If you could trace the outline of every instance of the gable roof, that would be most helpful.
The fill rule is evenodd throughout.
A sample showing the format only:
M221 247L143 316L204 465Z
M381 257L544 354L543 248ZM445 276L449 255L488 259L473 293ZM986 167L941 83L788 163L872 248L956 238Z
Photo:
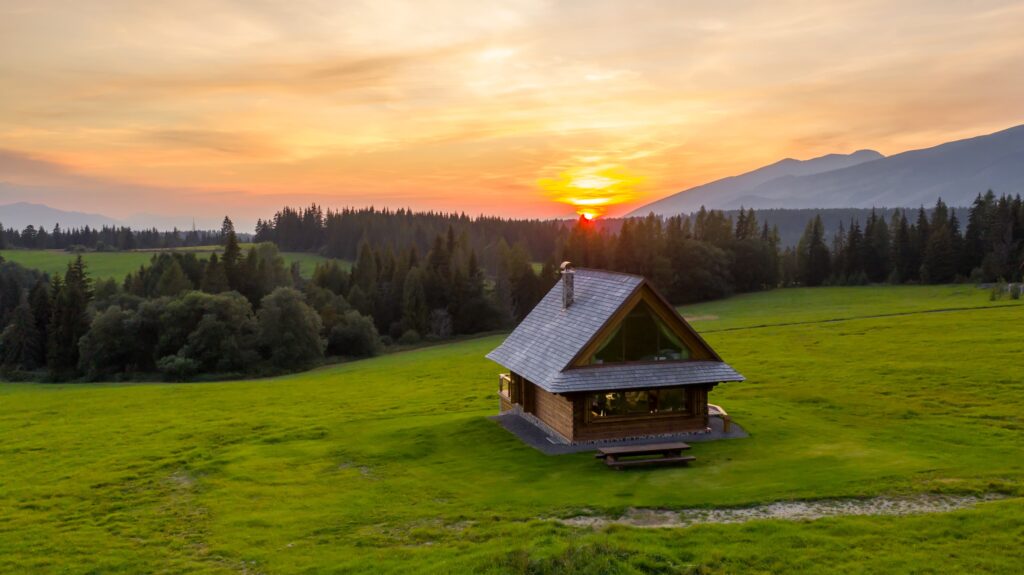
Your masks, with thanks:
M645 364L633 363L571 368L573 361L602 330L619 310L647 283L643 276L581 268L575 270L574 302L565 310L562 305L562 283L556 284L499 347L485 356L546 390L555 393L574 391L668 386L729 381L743 381L743 377L725 363L693 332L714 359L709 361L664 362ZM662 302L687 330L693 331L671 306L658 296Z

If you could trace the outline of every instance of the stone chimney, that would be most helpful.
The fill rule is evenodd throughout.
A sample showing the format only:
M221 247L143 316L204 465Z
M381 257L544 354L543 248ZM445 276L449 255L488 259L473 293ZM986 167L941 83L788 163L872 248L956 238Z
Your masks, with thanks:
M574 301L574 270L570 261L564 261L560 267L560 272L562 280L563 309L568 309Z

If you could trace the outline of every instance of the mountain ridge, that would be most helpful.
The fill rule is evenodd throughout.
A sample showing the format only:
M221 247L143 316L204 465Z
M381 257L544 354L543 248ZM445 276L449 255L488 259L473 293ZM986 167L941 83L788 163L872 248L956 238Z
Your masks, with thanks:
M57 224L64 228L79 228L87 226L94 228L100 228L104 226L120 226L124 224L118 220L104 215L84 212L62 210L42 204L22 201L0 205L0 224L6 228L23 229L29 225L37 227L42 226L49 231Z
M1019 193L1024 191L1024 125L1018 125L1005 130L887 156L868 157L860 150L851 154L832 154L783 166L774 172L785 172L770 178L757 178L766 169L780 166L784 160L739 175L720 179L676 193L633 210L627 216L641 216L653 212L661 216L695 211L702 206L715 209L735 209L739 207L794 209L821 208L914 207L933 204L941 196L948 205L967 206L978 193L992 189L999 193ZM800 174L796 167L822 168L824 164L818 160L834 156L846 159L846 165Z

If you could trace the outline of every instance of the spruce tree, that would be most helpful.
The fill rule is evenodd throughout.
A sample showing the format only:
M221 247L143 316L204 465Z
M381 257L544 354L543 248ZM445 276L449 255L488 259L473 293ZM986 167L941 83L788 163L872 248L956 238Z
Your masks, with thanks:
M798 267L802 283L807 286L820 286L830 275L830 255L824 240L824 227L820 215L816 215L814 219L808 222L804 234L799 243L797 253Z
M852 220L847 238L845 255L843 256L844 264L844 274L846 278L846 283L856 284L861 283L858 279L865 274L864 265L864 239L858 220Z
M981 267L987 250L986 239L986 234L988 226L990 205L988 197L978 194L969 211L967 225L964 238L961 267L962 272L966 275L971 273L975 269Z
M224 254L223 252L222 263L230 289L244 293L245 284L243 271L241 268L241 250L235 233L231 231L226 235Z
M231 219L227 216L225 216L222 223L221 236L222 242L226 242L228 236L235 233L234 225Z
M423 270L419 268L412 268L406 276L403 297L402 323L404 331L413 330L421 336L426 334L428 327L428 319L429 313L426 295L423 283Z
M904 213L900 210L894 218L895 225L892 249L892 262L893 274L890 280L896 283L903 283L913 278L915 274L911 229Z
M940 197L932 213L932 218L928 225L928 233L921 270L921 281L929 283L946 283L952 281L955 277L958 266L950 222L948 209Z
M354 265L352 271L352 283L360 288L364 294L369 295L375 291L378 278L378 269L377 259L368 241L364 240L360 246L357 260Z
M865 273L870 282L881 282L886 280L890 274L890 257L891 249L889 228L883 217L878 216L873 208L864 233L864 255L863 260Z
M48 329L52 313L51 306L51 296L50 284L41 278L32 289L28 297L40 343L35 363L40 366L46 363L46 348L49 336Z
M164 270L159 279L156 286L156 294L159 298L167 296L172 297L177 296L186 291L193 289L193 285L186 276L176 258Z
M201 284L202 291L214 294L230 291L226 273L223 265L218 258L215 252L207 262L205 267Z
M735 238L740 240L755 239L758 233L758 224L756 214L752 207L747 213L741 206L737 220L735 234Z
M5 328L0 336L0 348L3 354L2 359L4 368L31 370L39 366L39 358L42 352L42 342L29 301L27 293L23 293L19 304L15 309L11 323Z
M68 265L62 282L54 281L51 320L48 328L47 365L53 378L58 379L73 377L76 373L79 361L79 340L89 329L88 305L92 296L89 277L80 255L76 260Z

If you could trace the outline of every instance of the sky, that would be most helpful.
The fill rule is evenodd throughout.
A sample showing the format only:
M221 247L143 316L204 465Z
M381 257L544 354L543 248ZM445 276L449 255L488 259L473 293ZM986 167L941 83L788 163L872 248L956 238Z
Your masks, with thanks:
M614 215L683 189L790 157L802 159L871 147L887 155L1024 124L1024 2L842 1L838 2L525 0L498 1L180 0L173 2L0 0L0 202L29 201L114 217L217 224L226 212L244 227L286 205L403 207L516 217L561 217L583 210Z

